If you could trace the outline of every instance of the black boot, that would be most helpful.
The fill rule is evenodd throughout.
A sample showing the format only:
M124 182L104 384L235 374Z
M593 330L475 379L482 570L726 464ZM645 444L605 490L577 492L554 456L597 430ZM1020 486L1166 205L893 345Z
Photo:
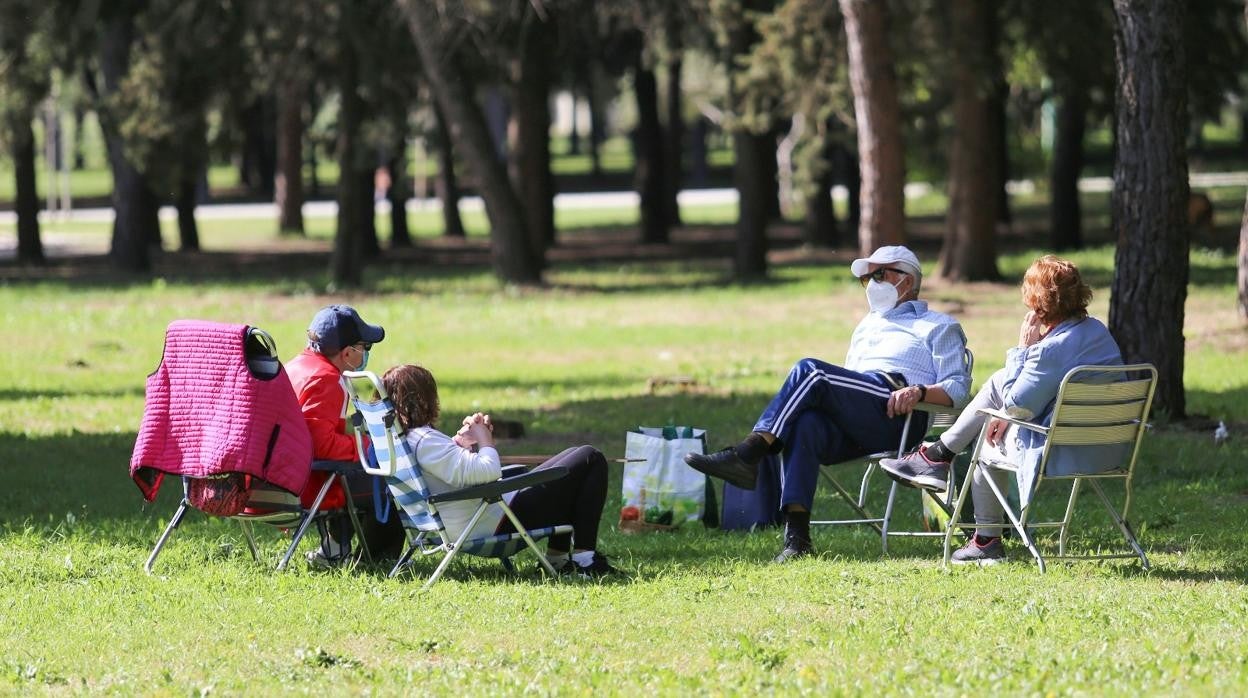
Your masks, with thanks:
M786 522L785 529L785 548L773 559L774 563L783 563L795 558L810 556L815 552L811 540L809 524L811 514L807 511L800 511L786 510L785 515Z
M732 447L707 455L692 453L686 454L684 460L691 467L705 474L720 478L743 490L755 490L759 462L772 450L772 446L759 433L752 433L736 447Z

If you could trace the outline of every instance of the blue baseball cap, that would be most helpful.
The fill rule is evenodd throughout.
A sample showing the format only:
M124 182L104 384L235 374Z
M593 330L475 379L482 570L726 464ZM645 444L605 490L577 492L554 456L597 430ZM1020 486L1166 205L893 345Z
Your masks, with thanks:
M309 343L322 354L328 356L336 353L344 348L359 342L370 344L380 343L384 338L385 332L381 326L365 323L353 307L345 305L332 305L321 309L314 317L308 328Z

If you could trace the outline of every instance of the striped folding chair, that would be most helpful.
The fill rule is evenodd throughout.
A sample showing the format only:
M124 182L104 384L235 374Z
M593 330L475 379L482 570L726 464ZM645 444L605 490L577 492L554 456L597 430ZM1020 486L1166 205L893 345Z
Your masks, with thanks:
M1018 478L1021 506L1015 508L992 478L985 478L995 498L1003 505L1006 517L1044 573L1046 565L1032 532L1042 528L1058 529L1057 554L1047 558L1072 560L1138 558L1146 571L1150 564L1128 521L1134 472L1157 380L1157 371L1150 363L1119 366L1078 366L1068 371L1059 388L1051 419L1047 425L1016 419L999 410L981 410L985 415L1002 418L1016 427L1046 436L1038 464L1033 467L1020 462L1023 458L1002 459L997 449L985 450L986 426L975 445L966 482L972 482L976 471L980 468L1012 473ZM1130 552L1068 555L1068 542L1076 502L1083 484L1092 488L1130 547ZM1065 481L1071 484L1064 515L1061 519L1031 521L1041 484L1051 481ZM1119 514L1100 483L1105 480L1122 480L1125 489L1122 510ZM969 487L964 487L953 508L953 521L959 521ZM948 567L952 553L950 535L945 535L944 566Z
M497 559L510 571L515 570L510 559L526 547L534 552L543 569L554 578L558 574L534 541L572 532L572 525L561 525L536 529L525 529L503 498L503 494L564 477L568 474L568 468L554 468L510 476L513 472L523 472L524 466L505 467L503 478L493 482L438 494L430 494L421 469L400 429L393 406L377 376L373 372L344 372L356 412L352 420L357 444L366 472L385 477L408 538L407 547L390 573L392 578L411 564L416 553L443 556L435 570L421 590L428 589L438 580L458 553ZM438 502L479 500L480 504L460 535L452 541L437 511ZM470 533L491 503L498 503L517 532L470 539ZM354 380L368 380L376 394L375 399L362 399L354 384ZM370 438L376 455L375 467L366 452L365 433Z
M924 520L936 522L935 526L926 525L922 528L893 529L892 522L900 484L880 472L879 461L885 458L898 458L905 454L911 444L911 432L915 413L922 412L927 414L927 427L924 440L932 440L954 423L961 411L956 408L924 402L918 404L906 418L897 449L874 453L858 458L820 468L820 478L832 487L840 502L849 507L857 517L841 519L810 520L811 526L866 525L871 527L881 536L882 552L887 555L889 537L945 537L943 526L949 521L958 489L954 469L950 469L949 487L945 492L933 493L917 490ZM879 472L889 484L882 514L873 513L868 503L872 490L871 484ZM855 464L865 466L855 494L837 479L831 471ZM972 352L966 348L964 358L967 374L972 372L974 359Z

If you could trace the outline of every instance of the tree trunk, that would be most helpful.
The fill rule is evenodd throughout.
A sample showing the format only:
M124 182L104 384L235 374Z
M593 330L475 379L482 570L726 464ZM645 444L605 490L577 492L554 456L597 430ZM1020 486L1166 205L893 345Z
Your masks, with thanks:
M439 20L433 6L423 0L399 0L418 49L430 88L447 118L455 146L472 168L491 224L492 260L499 279L506 283L532 285L541 283L541 261L530 248L525 218L518 199L508 180L504 166L499 162L483 113L473 98L473 91L453 54L444 43Z
M781 135L788 130L787 124L783 129L778 128L761 135L757 141L757 146L764 149L759 155L759 166L763 168L759 174L759 180L764 189L765 214L769 222L783 222L782 208L780 202L780 196L778 146Z
M244 108L241 114L244 139L240 175L243 183L255 195L267 200L273 200L277 155L276 120L274 98L269 95L260 95Z
M74 125L74 135L73 146L72 167L75 172L85 168L84 139L84 124L86 109L80 104L75 104L73 109ZM1248 143L1248 139L1244 142Z
M865 256L881 246L905 243L904 195L905 169L899 97L892 49L889 43L887 6L876 0L839 0L847 35L850 82L854 100L861 173L861 217L858 233L859 252Z
M1050 246L1057 250L1081 249L1083 245L1080 203L1078 185L1084 163L1084 136L1086 128L1088 103L1086 88L1082 86L1072 86L1059 94L1053 159L1050 180L1051 195L1050 210Z
M200 250L200 245L195 212L198 181L198 171L185 173L180 183L177 192L176 205L179 236L179 250L184 252Z
M575 81L570 87L568 91L571 100L570 113L570 126L568 136L568 155L580 155L582 151L581 146L581 137L578 124L578 96Z
M640 223L641 241L647 243L666 243L669 239L669 224L670 220L665 193L666 188L663 155L663 136L659 118L656 79L653 71L645 66L641 50L637 54L634 70L634 92L637 106L638 118L634 141L635 168L634 177L635 186L640 198Z
M1248 196L1246 199L1241 224L1240 238L1238 252L1238 289L1239 311L1242 319L1248 322ZM1248 110L1241 114L1241 144L1248 150ZM1248 23L1248 4L1245 4L1245 19Z
M1178 420L1185 416L1183 328L1189 271L1189 239L1186 220L1189 190L1185 143L1188 126L1185 47L1182 33L1185 4L1180 0L1114 0L1117 83L1117 149L1111 198L1113 225L1118 242L1109 311L1109 326L1127 363L1150 362L1158 369L1159 381L1154 400L1154 411Z
M808 246L820 248L834 248L839 245L840 237L832 201L831 190L834 180L834 170L829 165L816 183L815 191L806 200L806 218L803 225L803 240Z
M376 224L376 206L375 169L360 168L353 173L352 177L359 180L353 190L359 201L356 209L359 215L358 224L358 229L361 240L361 251L363 259L377 259L381 253Z
M390 229L391 233L390 248L411 248L412 242L408 222L406 205L411 189L406 168L407 160L407 134L402 134L397 140L394 154L389 160L387 164L390 173L391 183L387 193L387 198L390 204Z
M1248 200L1246 200L1242 219L1238 251L1238 291L1239 309L1242 320L1248 321Z
M589 144L591 163L591 172L595 181L599 180L603 174L601 154L601 147L607 137L607 128L606 117L601 98L597 91L596 70L594 66L590 64L585 71L585 83L587 104L590 120Z
M363 202L368 201L371 214L372 177L364 178L360 176L359 132L365 106L359 94L358 58L352 38L356 20L353 0L341 0L339 4L341 13L339 32L338 80L341 105L338 118L337 154L339 166L337 193L338 211L337 226L331 258L331 278L336 286L354 288L362 284L364 242L363 232L360 227L364 215Z
M435 104L436 144L438 155L438 172L435 181L436 192L442 204L444 236L451 237L465 238L465 233L459 209L460 191L455 170L453 145L441 108Z
M952 130L950 141L948 193L949 199L945 237L940 255L941 276L956 281L995 280L1000 277L996 266L995 229L1000 182L998 149L1000 140L996 133L997 121L993 113L986 71L992 64L989 25L992 19L986 0L952 0L951 7L953 26L960 28L951 38L952 52Z
M555 244L554 204L555 187L550 163L549 50L550 37L545 24L531 18L526 23L519 56L512 61L510 86L512 109L508 132L510 178L524 208L533 257L542 261L546 249Z
M666 20L667 58L666 69L667 75L666 92L667 122L664 134L663 160L665 173L664 196L668 225L678 227L682 224L678 200L678 196L683 184L683 144L685 131L682 96L683 45L679 12L669 7L665 12Z
M861 195L862 181L860 163L856 153L843 146L838 146L838 152L844 163L845 185L847 189L847 229L851 240L858 240L861 223Z
M996 187L997 199L997 223L1000 230L1008 231L1013 221L1007 185L1010 178L1010 161L1007 108L1009 89L1001 54L1001 3L990 2L987 7L987 70L991 81L990 106L993 116L997 163L996 172L998 180Z
M33 115L29 110L12 117L9 130L11 151L14 165L15 185L15 196L14 207L17 218L17 261L23 264L43 264L45 260L38 218L39 205L37 187L35 140L32 124Z
M126 158L116 122L107 107L100 111L101 128L104 134L107 153L113 177L113 189L111 197L114 210L114 219L109 256L114 267L126 272L147 272L151 266L148 244L149 230L157 211L150 210L149 197L145 195L146 186L137 170ZM122 12L104 22L100 37L100 70L103 80L103 90L99 96L102 103L113 95L128 72L133 29L133 19Z
M279 86L278 106L277 169L275 183L275 198L279 211L279 233L305 235L302 209L304 198L302 174L304 125L303 121L304 89L297 80L288 79Z
M734 270L737 279L741 281L755 281L765 279L767 274L767 226L769 206L767 200L770 189L762 174L767 171L765 160L769 157L774 160L774 142L769 134L758 135L745 132L735 132L733 138L735 155L734 178L739 195L739 215L737 225L737 239Z

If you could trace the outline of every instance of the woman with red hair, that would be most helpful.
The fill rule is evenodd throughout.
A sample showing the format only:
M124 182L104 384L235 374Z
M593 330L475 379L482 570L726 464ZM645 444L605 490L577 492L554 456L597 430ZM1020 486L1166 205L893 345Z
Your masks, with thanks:
M1029 309L1021 324L1017 346L1008 350L1005 367L997 371L966 407L954 425L932 444L924 445L900 459L883 459L880 467L904 485L935 491L947 490L948 472L953 456L969 447L985 427L989 447L1017 462L1020 458L1024 466L1019 470L1020 492L1025 497L1044 445L1044 436L1033 431L1013 428L1007 421L978 413L983 407L1005 411L1009 416L1048 425L1061 381L1072 368L1082 365L1122 365L1121 351L1104 324L1086 313L1092 293L1074 264L1049 254L1034 261L1025 274L1022 285L1022 302ZM950 558L954 564L992 565L1005 559L1000 537L1004 514L985 478L1004 477L1001 472L979 469L970 485L975 510L976 532L970 541ZM1003 479L996 483L1003 491L1007 484Z

